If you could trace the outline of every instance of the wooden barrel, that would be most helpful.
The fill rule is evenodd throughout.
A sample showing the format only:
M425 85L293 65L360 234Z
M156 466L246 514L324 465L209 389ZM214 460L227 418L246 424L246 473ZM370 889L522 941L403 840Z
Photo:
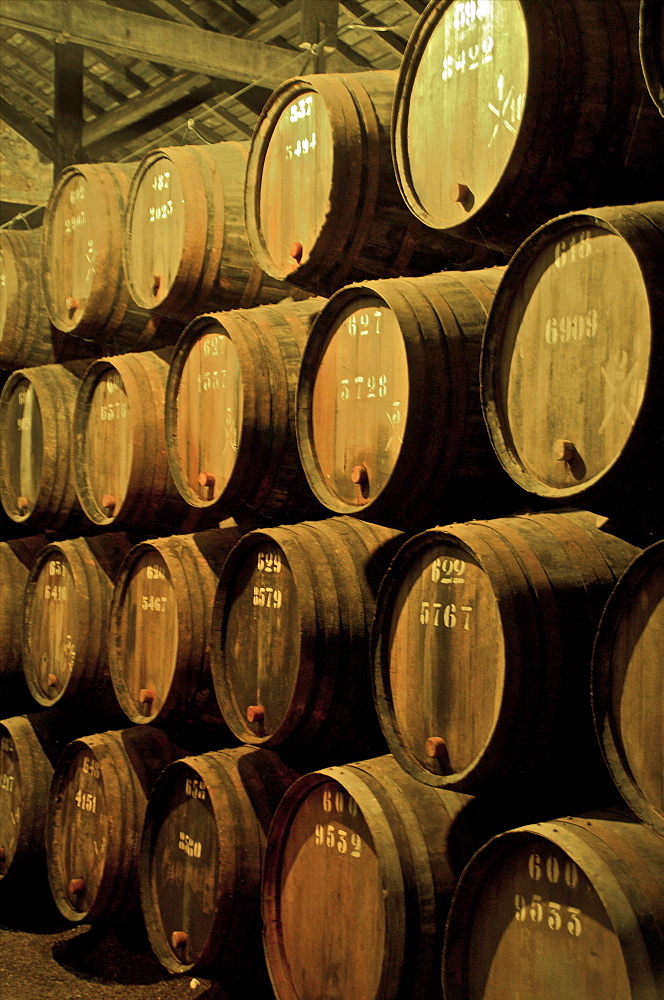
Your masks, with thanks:
M389 756L306 774L292 785L275 812L268 839L262 897L266 959L277 1000L299 1000L316 997L337 1000L408 997L441 1000L440 963L444 922L454 887L463 867L477 846L477 832L471 819L472 803L469 797L415 783Z
M253 531L244 536L231 553L222 571L213 611L211 650L213 676L218 702L227 725L243 743L293 751L325 764L350 759L361 750L370 755L383 749L371 697L369 662L369 632L379 582L401 540L401 533L344 517Z
M72 737L66 736L60 720L54 720L52 713L36 713L8 718L0 722L0 881L4 889L6 885L13 885L17 890L21 879L46 882L46 848L44 837L47 804L53 771L64 745Z
M149 318L148 313L132 305L122 269L121 247L123 215L130 182L136 168L136 163L71 164L57 176L45 213L43 225L42 274L44 300L52 323L60 330L88 340L107 342L121 327L127 334L133 330L137 336L144 331Z
M487 256L460 241L442 236L418 222L407 210L398 191L390 153L390 122L397 72L371 71L348 75L320 74L287 80L277 88L267 102L255 126L247 168L245 195L245 222L252 251L260 267L268 273L319 294L329 294L350 281L410 274L424 274L479 258L478 267Z
M659 1000L664 994L664 841L648 828L615 816L583 816L565 818L523 827L495 837L474 856L462 875L449 913L443 961L443 987L446 1000L498 1000L527 994L545 1000L573 997L578 1000Z
M130 550L131 542L124 533L110 533L105 535L54 542L42 549L34 561L26 584L23 613L22 657L24 674L33 697L40 705L50 707L60 702L109 723L123 719L113 692L108 665L108 636L110 607L116 574L124 556Z
M178 490L190 505L216 512L219 519L240 515L280 522L323 514L308 487L298 456L295 426L296 387L301 356L312 323L325 301L316 297L301 303L286 302L279 305L199 316L184 331L175 349L166 390L165 418L169 465Z
M81 360L59 365L47 365L17 370L8 377L0 396L0 499L6 514L28 534L47 528L74 532L84 530L90 521L83 515L76 496L70 446L70 431L77 390L89 362Z
M556 218L535 232L512 259L499 289L487 324L482 359L482 390L483 406L492 442L505 469L520 486L547 499L570 502L606 513L621 513L663 524L660 477L664 454L664 437L661 418L661 395L664 382L664 281L660 262L664 253L664 200L643 205L589 210Z
M146 813L140 863L142 908L151 945L160 962L172 973L209 971L225 990L265 990L268 980L263 953L260 912L260 888L267 833L275 809L287 788L299 776L270 751L256 748L240 747L182 759L167 767L152 790Z
M219 519L206 511L195 511L180 496L168 467L164 423L164 401L172 348L166 348L158 352L148 351L101 359L90 365L80 385L73 417L74 473L78 498L85 513L95 525L138 528L143 535L165 529L190 531L199 526L208 526Z
M512 490L494 455L482 417L479 393L479 359L482 336L494 294L505 269L494 268L476 272L449 272L412 279L394 279L348 286L332 296L315 322L303 356L298 393L298 440L302 463L313 492L328 510L411 530L415 525L496 513L501 494Z
M263 273L253 259L244 226L244 185L249 142L220 142L206 146L165 147L153 150L144 157L136 169L129 192L124 226L123 259L129 290L137 305L160 315L184 319L212 309L244 308L279 301L290 294L287 284Z
M154 729L131 728L82 737L69 743L58 762L52 780L46 828L48 871L52 894L59 910L71 923L105 921L125 916L139 907L138 865L141 836L148 796L161 770L183 753L162 731Z
M660 113L664 117L664 11L658 0L641 0L639 28L639 46L642 68L647 88Z
M64 338L51 324L42 298L40 270L41 256L41 230L1 230L0 235L0 367L9 370L52 363L61 360L59 348Z
M210 672L209 653L212 607L219 577L228 554L240 537L239 528L228 527L142 542L132 548L119 569L111 610L110 670L117 700L132 723L154 723L171 727L193 719L221 725Z
M24 593L30 569L37 555L49 542L45 534L21 539L0 542L0 719L35 710L36 706L25 680L21 657L21 628Z
M644 550L625 571L608 601L599 626L593 656L593 709L597 733L614 780L623 797L634 812L660 834L664 833L664 540Z
M605 777L593 729L590 700L590 663L592 644L603 606L617 578L639 550L597 525L593 514L556 512L473 522L429 529L405 543L387 571L378 599L372 644L377 711L390 749L401 765L421 782L480 795L500 785L535 785L540 781L572 788Z
M457 236L493 246L511 254L536 226L563 212L593 204L625 204L660 197L664 126L647 94L638 56L638 0L606 0L598 4L582 0L529 2L508 0L470 2L442 0L428 5L410 37L402 63L394 101L393 153L398 181L409 209L427 225Z

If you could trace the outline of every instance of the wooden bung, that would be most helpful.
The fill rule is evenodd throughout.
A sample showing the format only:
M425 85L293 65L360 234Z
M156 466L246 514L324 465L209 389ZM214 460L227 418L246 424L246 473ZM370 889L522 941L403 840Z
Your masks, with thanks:
M660 541L643 550L625 571L608 600L599 625L593 654L592 673L593 710L597 734L614 780L623 798L640 819L664 837L664 541Z
M287 80L277 88L267 102L255 126L247 168L245 192L245 218L250 245L257 262L267 273L319 294L329 294L351 281L408 274L427 274L442 268L467 264L474 256L481 267L488 253L430 230L408 212L398 191L390 153L390 120L397 72L371 71L351 74L319 74Z
M69 743L57 763L52 781L46 828L48 871L52 894L59 911L70 923L112 921L135 912L139 906L138 865L141 833L149 794L161 770L184 752L158 729L132 728L81 737Z
M180 496L169 470L164 429L164 402L172 347L157 352L147 351L100 359L90 365L81 383L73 416L73 443L76 490L83 509L92 522L98 525L139 529L143 535L165 529L185 531L210 526L219 520L205 511L195 511Z
M127 717L135 724L153 723L171 727L195 720L221 726L222 722L214 694L209 661L209 643L213 601L224 562L242 533L235 526L184 535L175 535L139 543L129 551L118 572L110 615L110 672L117 699Z
M84 359L60 364L15 370L6 381L0 396L0 499L6 514L28 534L47 528L79 533L90 525L77 500L74 483L74 467L71 454L70 433L77 390L88 364Z
M664 984L661 961L664 938L664 840L651 830L620 815L610 814L571 816L514 829L495 837L474 856L461 876L448 918L442 968L443 989L446 1000L501 1000L514 994L515 984L527 983L532 995L544 1000L572 997L576 1000L622 1000L628 998L659 1000Z
M372 702L369 669L369 631L379 582L401 540L401 533L345 517L252 531L243 537L229 556L222 572L213 610L211 646L212 669L217 698L223 716L233 733L244 743L276 748L325 763L381 751L383 747Z
M229 516L283 522L323 513L307 485L298 454L295 429L295 398L300 360L312 323L326 300L314 298L304 301L199 316L186 328L176 346L166 388L165 419L169 464L176 486L189 505L215 513L218 521Z
M172 973L209 973L228 991L252 989L267 992L268 979L263 952L260 917L260 886L267 833L276 805L298 774L285 765L278 756L268 750L244 746L185 758L166 767L152 792L146 814L140 865L142 908L152 948L160 962Z
M378 598L372 642L376 706L390 750L404 769L424 783L480 795L497 788L520 787L532 792L539 783L554 790L585 791L600 805L611 799L611 785L599 754L592 721L590 698L590 664L592 645L603 606L616 581L639 549L597 525L595 516L586 512L553 512L431 528L411 538L401 547L385 576Z
M33 698L42 706L50 707L60 702L106 724L121 721L122 715L113 693L108 666L109 615L115 577L125 554L130 550L131 542L124 533L116 532L85 538L78 538L51 543L42 549L33 563L26 585L23 612L22 660L25 677Z
M202 146L165 147L150 151L137 166L129 192L124 226L123 261L130 293L137 305L156 314L188 320L210 309L236 309L280 301L291 293L285 283L266 274L257 266L251 253L244 225L244 184L249 143L231 141Z
M335 514L346 514L412 531L415 525L495 513L501 501L509 496L508 511L516 507L514 488L497 463L484 425L479 398L479 360L482 337L491 304L505 268L492 268L475 272L447 272L416 278L401 278L350 285L332 295L315 321L303 355L298 391L298 446L309 485L320 502Z
M664 200L647 204L591 209L554 219L532 234L512 259L498 290L487 324L482 354L482 403L492 443L504 468L521 487L549 500L558 500L664 527L660 481L664 455L664 439L661 432L661 394L664 383L664 280L661 263L664 252Z
M661 165L664 152L664 123L647 91L639 61L639 0L606 0L599 4L578 0L538 0L496 0L466 4L448 1L429 5L409 38L396 85L392 126L392 150L397 179L406 204L419 220L442 233L503 251L506 260L538 225L562 213L589 205L626 204L661 197ZM654 2L651 22L661 19L661 4Z

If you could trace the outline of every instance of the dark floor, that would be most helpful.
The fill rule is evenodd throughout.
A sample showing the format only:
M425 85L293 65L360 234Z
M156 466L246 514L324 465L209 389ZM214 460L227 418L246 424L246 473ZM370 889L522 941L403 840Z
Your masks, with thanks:
M218 983L189 975L175 976L167 972L153 956L142 935L135 930L99 930L86 925L71 928L49 913L27 918L11 912L6 900L2 900L0 916L0 1000L124 1000L199 1000L231 1000Z

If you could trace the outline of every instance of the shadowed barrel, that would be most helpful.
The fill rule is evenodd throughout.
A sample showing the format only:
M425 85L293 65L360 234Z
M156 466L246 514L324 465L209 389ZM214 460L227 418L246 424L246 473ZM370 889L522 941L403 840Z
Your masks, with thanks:
M37 555L48 543L48 539L44 534L25 538L0 542L0 719L36 709L36 705L27 686L22 668L21 653L21 622L25 588L31 567Z

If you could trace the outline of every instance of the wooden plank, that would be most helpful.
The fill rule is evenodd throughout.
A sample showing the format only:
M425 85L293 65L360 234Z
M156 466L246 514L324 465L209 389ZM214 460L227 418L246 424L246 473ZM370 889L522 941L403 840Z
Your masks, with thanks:
M56 3L51 0L24 0L20 5L2 12L5 25L23 31L30 31L114 53L131 54L148 60L167 61L181 69L247 82L260 79L274 87L293 71L282 49L184 25L118 9L94 0L69 0Z
M48 132L40 125L35 122L32 116L22 113L0 95L0 117L12 128L26 139L43 155L52 160L54 156L54 146L52 133Z

